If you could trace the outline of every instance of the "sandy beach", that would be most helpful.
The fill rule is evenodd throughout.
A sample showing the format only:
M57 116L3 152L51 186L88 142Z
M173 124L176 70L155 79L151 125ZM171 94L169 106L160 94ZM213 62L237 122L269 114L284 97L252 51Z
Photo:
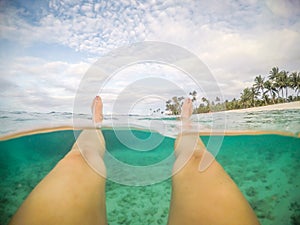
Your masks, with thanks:
M297 102L284 103L271 105L258 107L246 108L247 109L230 110L230 112L253 112L260 111L273 110L277 110L294 109L300 109L300 101L295 101Z

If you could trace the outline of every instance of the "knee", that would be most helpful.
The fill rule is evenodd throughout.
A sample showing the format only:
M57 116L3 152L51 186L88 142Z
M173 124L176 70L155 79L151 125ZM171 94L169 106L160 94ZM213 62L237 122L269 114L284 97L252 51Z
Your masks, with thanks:
M78 166L83 164L84 162L83 156L82 155L80 151L74 146L72 150L66 155L61 159L57 165L59 166L66 167L78 167Z
M75 143L70 151L66 154L62 160L74 160L79 159L83 156L82 155L80 151L79 146L78 147L77 143Z
M204 152L204 150L200 150L196 149L196 151L195 149L192 155L193 160L198 161L200 161L202 159Z

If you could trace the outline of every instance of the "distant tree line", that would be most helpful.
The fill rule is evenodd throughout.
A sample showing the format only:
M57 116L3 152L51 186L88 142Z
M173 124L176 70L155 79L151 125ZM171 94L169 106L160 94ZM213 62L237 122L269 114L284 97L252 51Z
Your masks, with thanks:
M254 77L254 84L250 87L246 87L242 92L239 99L233 98L231 101L226 99L223 103L218 96L214 100L210 100L204 97L201 98L201 103L194 108L194 113L203 113L220 111L237 109L241 109L260 106L265 106L270 104L274 104L295 101L299 101L300 99L299 95L300 89L300 72L293 72L289 74L289 72L284 70L279 71L278 67L273 67L269 72L268 76L262 77L261 75ZM166 111L173 115L178 115L181 113L181 109L183 102L184 98L183 96L179 97L174 96L174 97L166 102ZM192 100L194 103L197 99L197 93L198 92L194 91L189 93ZM289 95L289 91L293 91L296 95Z

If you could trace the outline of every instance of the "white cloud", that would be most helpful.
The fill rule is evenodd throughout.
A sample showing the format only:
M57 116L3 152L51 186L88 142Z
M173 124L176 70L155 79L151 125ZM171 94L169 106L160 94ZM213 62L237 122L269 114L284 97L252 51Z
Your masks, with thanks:
M148 38L152 40L159 40L171 42L187 48L198 55L203 62L207 64L219 82L225 96L231 98L238 95L237 90L241 88L241 84L246 84L254 79L254 77L260 74L265 75L274 66L278 66L284 69L299 70L299 65L300 53L297 41L300 37L299 23L295 18L291 20L291 13L289 19L282 19L270 14L264 7L263 1L248 1L248 3L232 1L225 1L224 4L214 4L214 2L204 1L200 3L192 2L189 7L175 8L175 12L171 8L167 18L165 12L158 12L153 16L148 13L149 28L150 32ZM186 13L186 8L189 8L193 13L192 19L190 19L191 13ZM242 81L240 82L229 82L233 79ZM285 25L284 29L281 24Z
M300 13L300 1L296 0L275 1L273 1L275 0L266 0L266 4L272 12L273 13L276 15L287 18L291 18L293 16L298 15L299 17Z
M139 1L101 1L96 3L93 1L49 0L49 8L44 9L41 13L28 12L20 8L4 5L0 11L0 40L7 39L24 45L24 50L28 46L34 46L36 42L57 43L88 54L91 59L87 59L83 62L66 63L67 60L50 62L46 60L30 57L19 57L0 75L4 83L9 84L6 91L10 91L13 85L18 85L19 89L15 92L16 96L24 95L31 99L35 99L34 104L41 104L42 98L50 97L56 108L61 102L61 96L65 96L71 99L84 72L88 67L88 63L117 47L144 40L153 40L173 43L186 48L197 55L212 71L224 95L229 98L238 97L244 86L252 83L253 77L260 74L264 75L274 66L289 70L299 70L300 48L299 42L300 36L299 1L295 0L283 1L259 1L255 0L241 1L228 0L220 2L216 0L208 1ZM193 84L188 82L181 74L161 67L154 68L142 67L137 67L122 71L122 77L114 81L108 89L112 95L107 97L112 102L112 96L117 96L116 90L120 87L128 84L127 74L135 73L136 79L149 76L151 72L159 71L165 74L165 78L181 85L183 84L192 89ZM29 18L35 18L34 22Z
M121 5L117 2L108 2L101 6L100 4L86 3L80 4L75 2L65 1L49 1L49 7L48 14L41 18L37 23L33 24L29 22L22 16L18 16L20 9L9 7L1 15L1 37L20 42L24 44L33 43L39 41L44 41L50 43L57 42L55 43L64 44L79 51L83 51L93 53L100 55L107 52L111 49L121 45L136 41L141 41L144 36L144 28L141 17L142 13L135 9L133 5Z
M7 84L5 92L1 92L2 109L9 110L39 110L46 111L44 110L53 111L72 111L73 102L80 80L90 64L82 62L74 64L59 61L53 62L49 62L42 59L29 57L17 58L14 62L1 69L1 84Z

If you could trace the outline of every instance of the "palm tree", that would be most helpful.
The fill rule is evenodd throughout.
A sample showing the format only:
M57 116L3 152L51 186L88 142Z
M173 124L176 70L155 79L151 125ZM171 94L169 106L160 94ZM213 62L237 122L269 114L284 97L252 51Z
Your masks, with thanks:
M295 88L295 91L297 91L297 98L298 98L300 90L300 72L298 72L297 77L297 79L296 84L294 88Z
M278 95L278 92L274 84L274 83L269 80L267 80L264 84L264 88L267 90L264 92L264 94L269 93L269 94L272 99L273 104L275 104L275 98L277 93Z
M288 86L288 72L284 70L278 72L278 67L274 68L270 71L270 75L269 77L271 81L272 82L273 82L275 88L277 88L279 92L281 89L281 98L284 99L284 88L286 93L286 98L287 100ZM278 97L280 97L279 94Z
M206 106L202 107L205 113L206 112L210 112L211 110L211 104L209 100L207 98L203 97L202 96L202 100L201 98L202 102L206 103Z
M280 72L279 74L279 70L278 67L273 67L269 73L269 79L274 89L275 87L276 91L278 87L279 89L279 83L278 83ZM279 98L279 95L278 96Z
M210 102L207 98L203 97L202 98L201 100L206 103L208 107L210 106Z
M285 89L286 98L286 102L288 98L288 94L289 80L288 71L283 70L283 71L280 72L280 77L279 75L280 80L279 84L282 91L282 96L283 94L283 89Z
M173 114L175 115L179 115L181 113L182 99L183 101L184 97L178 97L174 96L172 99L173 103L173 108L172 106L173 110Z
M183 101L184 97L178 97L174 96L171 100L166 101L166 110L172 112L173 115L178 115L181 113L182 99Z
M257 97L259 93L253 86L252 88L251 86L250 91L251 105L255 107L256 106L255 102L257 99Z
M197 99L196 100L197 92L195 90L194 91L189 93L189 94L192 98L192 102L196 101Z
M265 77L264 79L260 74L259 76L255 77L254 82L255 82L253 86L256 90L259 95L259 91L261 90L262 95L262 99L263 99L264 87L264 81ZM264 99L265 100L265 104L267 104L266 99Z
M269 79L272 80L276 80L277 77L279 73L279 71L278 67L273 67L269 73Z
M232 103L232 107L233 109L237 109L241 108L240 101L239 101L235 98L233 98Z
M245 88L241 94L241 97L240 97L242 105L243 105L243 108L247 108L251 106L251 102L252 96L251 90L249 88Z
M264 100L267 105L269 101L269 97L266 93L265 91L262 95L262 99Z
M290 79L290 86L295 90L297 97L298 98L300 90L300 72L296 73L298 72L295 72L291 73L289 77Z

